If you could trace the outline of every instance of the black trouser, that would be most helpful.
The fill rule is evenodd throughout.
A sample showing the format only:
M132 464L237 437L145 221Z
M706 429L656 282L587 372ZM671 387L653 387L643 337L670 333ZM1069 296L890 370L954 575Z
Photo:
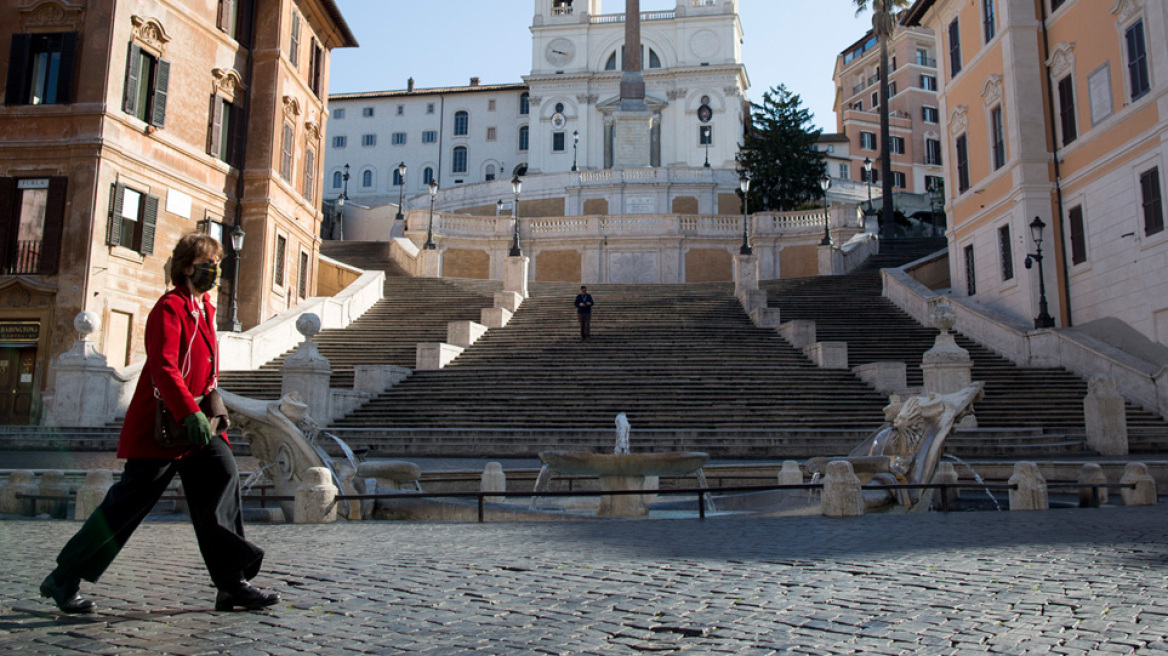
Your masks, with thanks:
M176 473L181 477L189 513L206 566L216 587L229 590L258 573L265 552L244 538L238 471L229 447L222 437L215 437L208 446L177 460L136 458L128 459L119 482L112 486L101 504L57 556L59 576L95 582L102 575L161 496Z
M578 312L578 317L580 325L580 332L582 340L590 338L590 333L591 313Z

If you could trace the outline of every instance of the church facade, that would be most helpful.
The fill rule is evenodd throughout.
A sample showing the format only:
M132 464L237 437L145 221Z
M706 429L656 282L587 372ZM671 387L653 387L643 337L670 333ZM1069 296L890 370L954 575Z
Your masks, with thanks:
M404 90L332 95L330 134L325 156L325 200L345 194L352 202L372 207L404 199L407 207L424 207L428 202L427 185L434 179L442 190L437 200L439 209L494 212L500 198L510 206L510 176L612 170L616 154L613 121L619 107L625 36L625 13L601 13L601 0L535 0L532 24L532 70L520 83L482 84L474 77L466 87L416 88L412 79ZM740 54L742 31L735 0L679 0L674 10L640 13L641 65L649 114L649 166L666 169L732 169L742 137L748 79ZM538 208L541 216L671 212L678 197L686 213L738 213L737 201L717 192L713 172L678 183L693 188L673 194L639 196L626 208L625 195L605 191L570 199L562 186L541 191L534 185L524 192L547 196ZM496 182L451 194L454 188ZM406 164L406 176L397 173L399 164ZM734 180L725 191L732 197Z

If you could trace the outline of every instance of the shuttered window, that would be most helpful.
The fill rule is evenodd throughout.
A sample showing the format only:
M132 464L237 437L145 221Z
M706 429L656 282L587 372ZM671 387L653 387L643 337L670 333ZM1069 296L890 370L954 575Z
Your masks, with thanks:
M130 43L123 98L123 110L141 120L159 128L164 127L168 92L170 62L158 59L136 44Z
M120 183L116 183L111 186L106 242L112 246L120 246L134 250L145 255L153 254L159 202L159 198L130 188Z
M5 98L5 104L17 105L66 104L71 103L78 36L76 32L45 34L12 34Z
M1082 206L1077 206L1070 209L1068 215L1071 243L1071 258L1073 264L1079 264L1085 262L1087 258L1085 238L1085 227Z

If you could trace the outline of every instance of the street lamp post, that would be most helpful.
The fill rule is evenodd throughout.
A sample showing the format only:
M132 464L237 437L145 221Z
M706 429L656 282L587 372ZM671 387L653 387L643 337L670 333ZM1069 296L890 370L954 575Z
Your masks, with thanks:
M871 185L872 169L873 161L867 156L864 161L864 169L866 173L867 189L868 201L867 208L865 212L865 216L872 214L872 192Z
M1039 313L1034 322L1036 329L1052 328L1055 324L1053 317L1049 313L1045 290L1044 275L1042 265L1043 257L1041 247L1045 225L1038 216L1030 225L1031 235L1037 251L1033 254L1027 254L1024 264L1028 270L1036 263L1038 267L1039 281Z
M709 147L712 140L711 126L702 126L702 141L704 142L705 150L705 161L703 165L704 168L709 168L711 167L709 159Z
M344 205L347 199L347 187L350 176L350 165L345 163L343 177L343 189L337 200L337 227L336 232L338 241L343 241L343 217Z
M521 257L523 254L520 246L519 225L519 196L521 192L522 182L516 173L511 182L514 196L513 217L513 243L509 252L509 256L514 257Z
M435 197L439 189L437 181L432 179L428 186L430 198L429 224L427 234L427 239L423 247L426 250L436 250L436 245L433 240L433 218Z
M233 332L241 332L242 327L238 317L238 290L241 261L241 254L244 243L245 233L240 225L236 224L230 236L235 259L234 264L231 303L231 320Z
M742 193L743 217L743 242L740 251L740 255L752 255L753 253L749 238L747 209L748 205L747 195L749 191L751 183L751 178L747 172L743 170L739 179L740 189Z
M829 206L827 193L831 186L831 178L825 174L820 180L820 186L824 193L825 227L824 236L820 243L821 246L831 246L833 243L830 232L830 223Z
M503 203L502 199L499 199L496 204L496 217L501 216L502 211L504 203Z
M578 131L574 130L573 133L573 163L571 171L575 172L578 171L577 162L578 145L579 141L579 135Z
M399 186L399 201L397 213L395 218L400 221L404 219L403 208L404 196L405 178L407 170L407 167L404 161L397 167Z

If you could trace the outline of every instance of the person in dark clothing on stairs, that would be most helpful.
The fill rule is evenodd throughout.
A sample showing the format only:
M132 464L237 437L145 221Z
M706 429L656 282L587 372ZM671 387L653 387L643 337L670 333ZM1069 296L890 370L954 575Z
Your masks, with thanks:
M575 300L575 305L577 312L580 328L581 340L583 341L591 338L590 328L592 308L594 303L592 296L588 292L586 286L581 286L580 291Z

